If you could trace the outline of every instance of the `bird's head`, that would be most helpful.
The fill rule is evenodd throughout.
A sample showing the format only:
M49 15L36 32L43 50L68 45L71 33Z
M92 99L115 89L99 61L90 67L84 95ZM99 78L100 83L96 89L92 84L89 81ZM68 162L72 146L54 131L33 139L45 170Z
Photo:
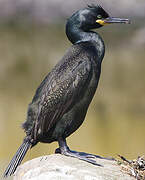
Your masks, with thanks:
M73 44L79 42L84 41L88 41L92 39L92 38L95 39L97 38L91 35L98 34L91 31L93 29L99 28L107 24L118 23L123 23L128 24L131 22L127 19L122 18L118 18L110 17L109 15L101 6L97 5L87 5L89 6L76 12L67 20L66 29L66 34L68 38Z
M110 17L108 13L99 5L88 5L88 7L80 10L75 13L68 19L68 23L71 23L72 26L76 26L76 28L83 29L84 31L88 31L92 29L99 28L107 24L118 23L124 23L128 24L131 22L127 19L119 18Z

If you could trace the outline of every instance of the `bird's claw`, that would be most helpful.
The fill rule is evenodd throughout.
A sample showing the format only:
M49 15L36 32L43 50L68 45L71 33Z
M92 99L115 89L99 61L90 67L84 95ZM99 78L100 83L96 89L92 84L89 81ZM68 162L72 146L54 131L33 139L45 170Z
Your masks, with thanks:
M100 158L102 157L91 154L88 154L84 152L70 151L72 150L65 151L61 151L60 147L59 149L58 147L55 151L56 154L62 154L66 156L74 157L79 159L90 163L98 166L102 166L99 164L97 164L97 163L94 159L98 158L96 157Z

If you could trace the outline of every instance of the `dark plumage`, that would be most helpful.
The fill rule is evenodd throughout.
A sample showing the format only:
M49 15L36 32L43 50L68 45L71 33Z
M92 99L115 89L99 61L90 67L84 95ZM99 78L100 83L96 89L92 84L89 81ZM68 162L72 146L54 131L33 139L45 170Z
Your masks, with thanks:
M102 27L102 25L117 21L117 19L111 19L101 6L94 6L94 5L78 11L69 18L66 25L66 33L68 38L73 44L68 50L64 56L46 77L42 82L37 90L35 95L28 107L27 119L23 126L27 136L24 138L23 142L10 163L4 174L5 177L14 173L18 165L20 164L28 149L34 146L39 142L50 143L54 141L58 141L59 147L55 152L69 156L76 157L96 165L96 162L88 157L95 157L95 156L69 150L65 139L71 134L78 129L83 122L87 112L88 107L95 93L99 80L101 69L101 63L104 56L105 48L102 38L95 32L91 31L91 29ZM120 19L120 22L126 23L129 21Z

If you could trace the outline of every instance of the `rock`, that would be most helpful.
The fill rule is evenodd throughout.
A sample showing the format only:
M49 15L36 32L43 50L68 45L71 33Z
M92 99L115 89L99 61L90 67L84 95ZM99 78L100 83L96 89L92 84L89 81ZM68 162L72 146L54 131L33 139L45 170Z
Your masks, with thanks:
M125 173L121 171L121 167L117 164L117 162L113 160L109 160L101 158L96 158L97 163L101 166L99 166L93 165L84 161L75 158L69 157L64 156L59 154L52 154L54 155L50 155L37 158L24 163L23 165L19 166L14 176L14 180L66 180L134 180L134 178Z

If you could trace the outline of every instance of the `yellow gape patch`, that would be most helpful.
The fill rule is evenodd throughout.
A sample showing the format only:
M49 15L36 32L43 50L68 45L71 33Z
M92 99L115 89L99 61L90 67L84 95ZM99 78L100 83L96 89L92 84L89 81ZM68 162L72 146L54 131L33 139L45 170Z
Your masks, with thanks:
M101 19L99 19L95 21L101 25L103 25L110 24Z

